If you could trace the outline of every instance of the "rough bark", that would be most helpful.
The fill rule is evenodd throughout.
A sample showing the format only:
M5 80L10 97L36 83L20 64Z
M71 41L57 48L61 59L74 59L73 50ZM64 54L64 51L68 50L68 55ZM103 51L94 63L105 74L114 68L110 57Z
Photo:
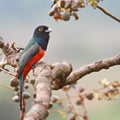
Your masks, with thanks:
M48 114L48 110L50 102L52 91L53 90L55 90L60 89L66 85L69 85L74 83L78 80L87 75L88 75L93 72L97 72L103 69L108 69L113 66L118 65L120 65L120 55L118 55L111 58L106 59L98 61L94 63L89 64L79 68L78 70L72 71L72 65L69 63L65 61L57 62L51 65L48 64L44 62L39 62L34 66L33 71L36 82L35 83L35 99L30 109L26 114L24 118L24 120L41 120L45 119ZM5 72L11 75L16 76L15 74L11 74L13 73L4 69L5 65L10 65L14 67L17 67L17 57L19 56L21 48L18 49L14 47L14 43L13 43L10 45L9 43L5 43L1 37L0 38L0 47L2 50L4 54L4 58L3 59L0 63L0 70Z

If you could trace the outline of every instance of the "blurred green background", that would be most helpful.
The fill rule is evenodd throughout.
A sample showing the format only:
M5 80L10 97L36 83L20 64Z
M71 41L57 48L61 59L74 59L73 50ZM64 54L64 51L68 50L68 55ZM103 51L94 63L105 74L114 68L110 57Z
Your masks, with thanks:
M48 11L50 10L51 0L0 0L0 34L6 42L10 42L14 41L16 44L24 47L31 37L34 30L36 26L43 24L47 25L53 29L47 52L43 60L49 63L53 63L57 61L65 60L69 62L74 66L74 70L82 66L102 59L111 57L116 55L120 53L120 24L114 20L107 16L102 13L101 11L92 9L91 6L87 6L79 11L79 15L80 19L76 22L73 17L68 23L63 21L55 22L53 18L48 16ZM88 113L90 117L90 120L116 120L120 119L120 113L119 115L120 107L120 102L118 97L117 100L108 102L104 101L99 101L95 100L87 103ZM11 99L14 94L11 90L5 87L0 86L0 120L14 120L18 119L19 115L19 108L18 104L12 102ZM98 81L104 78L106 78L111 81L120 79L120 67L116 66L108 70L103 70L98 73L93 73L83 78L79 81L79 84L84 85L87 89L91 89L99 87ZM120 0L105 0L99 4L114 15L120 18ZM0 73L0 83L6 84L8 85L11 77L8 75ZM49 120L56 120L56 115L58 120L65 119L61 116L56 113L52 113L48 119ZM54 93L59 95L59 91Z

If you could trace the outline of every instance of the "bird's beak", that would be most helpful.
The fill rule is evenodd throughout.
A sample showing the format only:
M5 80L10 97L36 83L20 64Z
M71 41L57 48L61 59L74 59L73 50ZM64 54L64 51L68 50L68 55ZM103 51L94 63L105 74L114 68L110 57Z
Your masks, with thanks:
M52 32L52 30L53 29L49 28L45 31L48 32Z

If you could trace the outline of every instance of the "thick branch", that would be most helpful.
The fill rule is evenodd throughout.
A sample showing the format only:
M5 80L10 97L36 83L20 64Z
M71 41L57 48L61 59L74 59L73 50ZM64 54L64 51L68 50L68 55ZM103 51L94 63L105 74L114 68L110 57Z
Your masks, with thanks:
M97 8L103 12L105 14L117 21L120 22L120 19L114 16L101 7L102 6L97 5Z
M28 113L26 115L24 119L25 120L42 120L47 116L48 112L47 110L50 102L51 94L51 82L52 80L50 72L51 73L50 67L46 65L47 64L41 62L39 65L38 63L34 70L34 73L36 77L36 81L35 88L36 96L35 101L32 106Z
M75 83L75 82L83 77L88 74L99 71L103 69L107 69L111 67L116 65L120 65L120 55L116 56L108 59L106 59L90 64L84 66L75 71L72 72L72 65L64 61L55 63L56 64L48 65L43 62L36 64L34 70L35 80L36 78L35 91L36 95L35 100L31 108L26 115L24 119L25 120L43 120L46 116L48 111L47 111L49 106L51 95L51 90L54 89L59 89L66 85ZM13 56L14 59L11 59L8 61L9 60L5 61L10 63L8 64L12 66L13 66L13 60L16 60L15 57L18 53L18 51L17 51L11 47L5 44L1 37L0 39L0 47L3 51L4 54L6 58L6 60L8 56Z
M52 89L56 90L62 88L65 84L66 80L65 82L67 76L72 72L72 65L69 63L65 61L61 61L63 62L57 62L53 64L52 65L52 70L51 74L53 82L52 80Z
M51 97L51 89L55 89L58 88L57 84L57 82L59 86L63 86L62 85L64 82L64 78L70 74L72 69L71 64L66 63L68 62L62 61L62 62L58 62L52 65L53 66L49 65L48 65L44 62L37 63L34 67L34 73L36 80L35 88L36 96L35 101L32 106L28 113L26 115L24 119L25 120L43 120L46 116L48 112L47 110L48 110L49 105ZM58 77L59 79L59 80L57 79ZM51 85L52 84L54 85Z
M66 84L70 84L74 83L74 82L88 74L92 73L93 72L97 72L103 69L107 69L111 67L116 65L120 65L120 55L110 58L99 61L91 64L86 65L82 67L75 71L71 72L71 73L66 79L65 85Z

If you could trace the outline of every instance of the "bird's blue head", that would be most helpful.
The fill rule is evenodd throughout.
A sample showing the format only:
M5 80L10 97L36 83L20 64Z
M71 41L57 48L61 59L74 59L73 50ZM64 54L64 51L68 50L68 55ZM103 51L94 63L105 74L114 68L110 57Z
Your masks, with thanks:
M42 26L38 26L35 30L33 35L33 39L42 47L42 49L46 50L47 48L47 47L49 40L50 36L49 38L49 33L52 32L52 29L44 25L40 25Z

